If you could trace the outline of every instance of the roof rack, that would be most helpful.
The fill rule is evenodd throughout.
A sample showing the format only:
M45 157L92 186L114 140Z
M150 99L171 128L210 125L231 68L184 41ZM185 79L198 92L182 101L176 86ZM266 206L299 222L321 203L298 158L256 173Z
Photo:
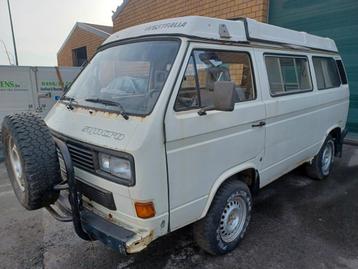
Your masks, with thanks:
M335 43L333 39L318 36L303 32L293 30L264 23L248 18L238 18L233 21L243 21L245 26L246 36L249 41L253 41L266 42L280 44L300 46L315 49L337 52L338 50Z

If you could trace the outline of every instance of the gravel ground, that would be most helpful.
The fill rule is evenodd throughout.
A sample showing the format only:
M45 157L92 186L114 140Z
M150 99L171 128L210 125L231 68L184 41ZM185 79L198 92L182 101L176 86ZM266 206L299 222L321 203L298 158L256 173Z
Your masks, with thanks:
M286 175L264 189L256 196L252 220L245 238L237 249L226 256L214 257L206 254L192 241L190 227L179 230L154 242L144 251L136 255L122 256L97 242L91 243L80 240L74 233L71 225L57 222L44 210L30 212L23 209L17 201L13 193L3 164L0 164L0 268L168 268L301 268L358 268L358 147L346 146L343 158L336 161L332 176L323 182L309 180L299 168Z

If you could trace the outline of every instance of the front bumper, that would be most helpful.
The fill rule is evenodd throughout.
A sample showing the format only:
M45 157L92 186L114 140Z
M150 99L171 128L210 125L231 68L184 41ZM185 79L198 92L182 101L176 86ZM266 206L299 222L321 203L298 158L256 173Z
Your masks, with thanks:
M131 231L119 226L112 223L99 216L88 210L83 210L80 217L83 230L88 234L91 239L99 240L106 245L119 252L125 254L127 253L127 247L126 243L132 239L135 235L135 233Z
M142 231L136 232L116 224L89 209L84 207L82 201L82 193L86 196L90 195L98 202L105 204L115 210L113 197L107 193L96 190L96 186L89 186L75 178L74 169L69 151L66 144L61 140L54 138L63 162L67 180L66 184L61 183L54 188L58 190L68 192L69 205L65 205L66 200L62 194L56 203L56 207L51 206L46 209L58 220L67 222L72 221L77 235L81 238L89 241L98 240L115 250L123 254L138 252L145 248L152 240L152 233L147 231Z

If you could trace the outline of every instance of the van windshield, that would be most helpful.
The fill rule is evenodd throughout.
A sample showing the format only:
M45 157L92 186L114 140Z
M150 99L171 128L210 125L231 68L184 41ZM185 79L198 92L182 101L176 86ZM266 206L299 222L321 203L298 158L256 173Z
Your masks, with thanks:
M108 48L100 52L93 58L65 95L64 99L72 100L73 104L100 109L106 109L114 111L119 110L123 110L126 114L143 116L151 113L164 85L176 57L180 44L178 40L154 40L123 44ZM105 100L105 102L93 102L93 100ZM120 105L118 106L110 105L115 103Z

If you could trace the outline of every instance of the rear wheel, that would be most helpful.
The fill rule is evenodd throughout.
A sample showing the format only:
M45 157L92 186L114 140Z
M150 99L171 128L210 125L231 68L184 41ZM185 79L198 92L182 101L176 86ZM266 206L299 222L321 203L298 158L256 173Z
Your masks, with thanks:
M314 179L320 180L324 179L329 176L333 167L334 160L335 154L335 142L331 135L328 135L318 154L315 156L311 163L306 165L306 169L307 175Z
M30 210L38 209L49 205L53 203L57 200L59 192L53 190L54 185L58 184L61 180L60 171L55 144L49 130L43 120L35 114L27 114L23 113L5 117L2 126L2 138L4 147L5 161L10 180L17 198L24 207Z
M199 246L212 255L221 255L229 252L236 248L244 236L251 217L252 200L250 191L246 184L240 181L234 180L230 180L222 185L218 191L205 218L194 224L194 237Z

